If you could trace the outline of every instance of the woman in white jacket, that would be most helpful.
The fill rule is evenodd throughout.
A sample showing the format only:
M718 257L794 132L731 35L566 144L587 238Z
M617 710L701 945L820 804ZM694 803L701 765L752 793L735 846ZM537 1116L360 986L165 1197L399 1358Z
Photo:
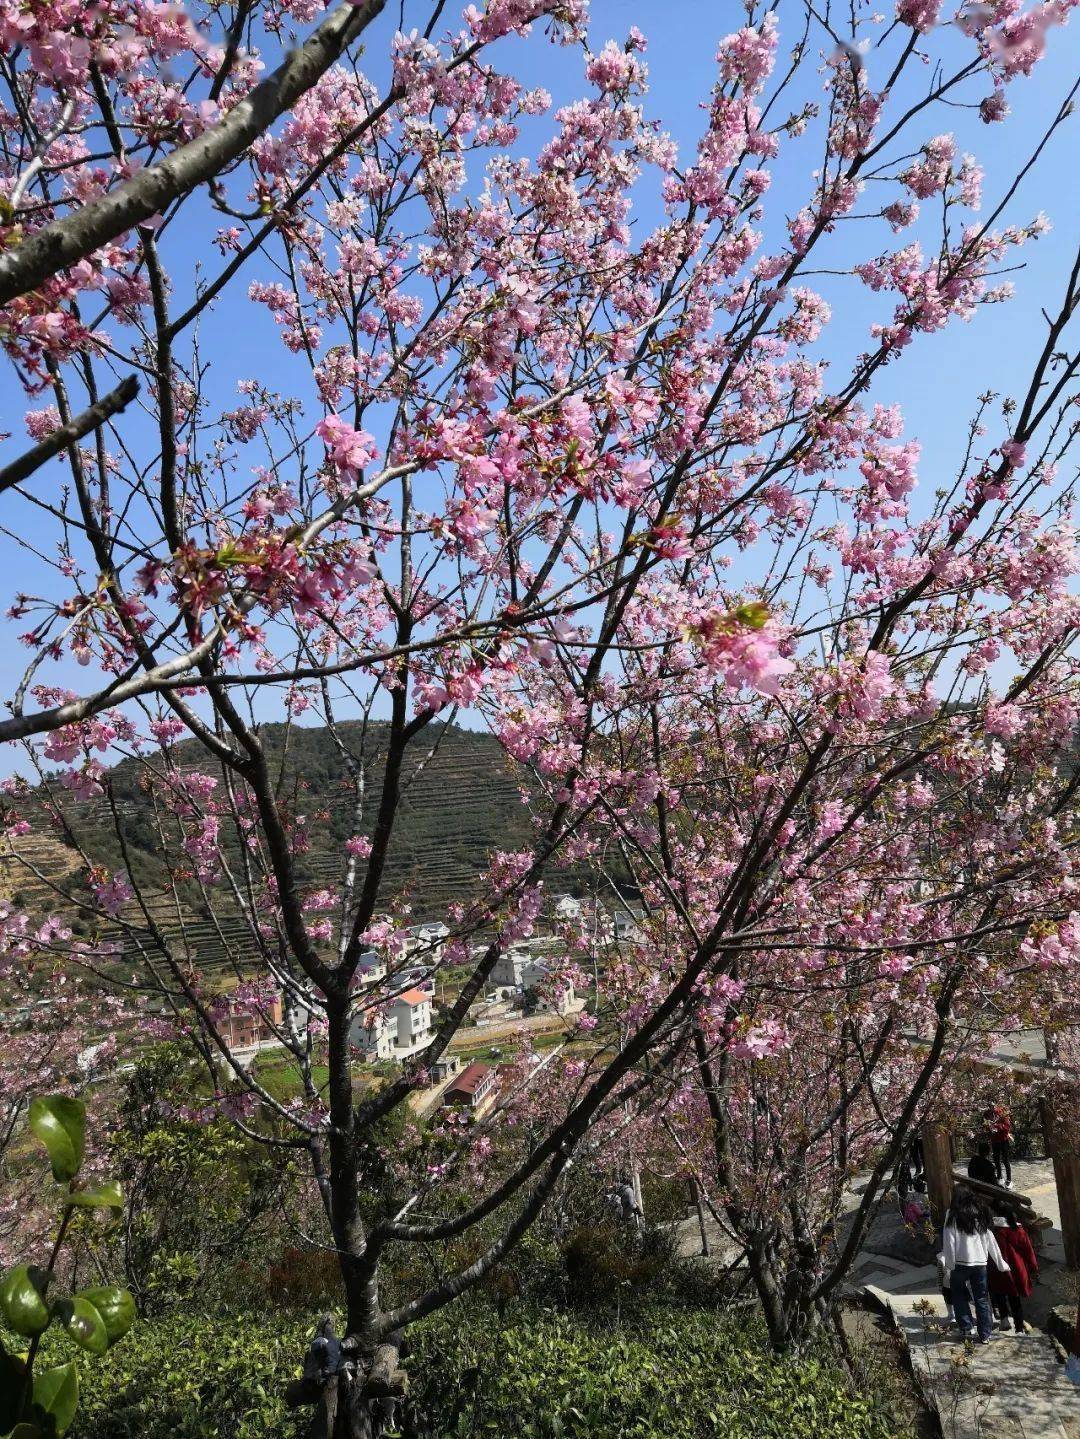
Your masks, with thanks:
M979 1344L989 1344L994 1328L993 1313L988 1291L987 1264L991 1261L1001 1272L1008 1272L1010 1267L1003 1257L990 1224L990 1217L984 1206L971 1191L960 1187L955 1193L943 1230L941 1258L949 1286L956 1320L965 1338L971 1335L973 1324L969 1297L973 1301Z

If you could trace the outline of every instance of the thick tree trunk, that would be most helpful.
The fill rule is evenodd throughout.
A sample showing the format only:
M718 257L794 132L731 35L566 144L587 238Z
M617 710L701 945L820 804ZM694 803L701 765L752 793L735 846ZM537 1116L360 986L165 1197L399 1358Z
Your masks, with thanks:
M764 1244L752 1243L747 1249L748 1266L760 1301L772 1349L778 1353L785 1353L790 1347L789 1324L779 1283Z

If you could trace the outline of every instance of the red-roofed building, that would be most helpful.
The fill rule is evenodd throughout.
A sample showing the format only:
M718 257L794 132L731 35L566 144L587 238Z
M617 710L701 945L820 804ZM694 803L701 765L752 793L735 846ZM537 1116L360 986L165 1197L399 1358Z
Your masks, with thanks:
M469 1109L477 1117L493 1103L496 1080L496 1072L481 1062L474 1061L452 1080L444 1092L443 1103Z

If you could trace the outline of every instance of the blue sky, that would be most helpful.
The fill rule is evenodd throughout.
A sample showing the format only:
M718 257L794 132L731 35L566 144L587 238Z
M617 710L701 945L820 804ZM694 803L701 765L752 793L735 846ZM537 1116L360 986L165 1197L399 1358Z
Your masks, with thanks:
M1060 130L1017 195L1006 218L1020 223L1045 210L1055 226L1051 234L1022 253L1027 269L1010 277L1016 285L1016 301L1004 307L987 307L972 321L918 342L903 362L885 371L877 397L904 405L911 432L922 436L934 450L953 457L976 394L986 388L1007 391L1023 376L1025 364L1041 343L1041 308L1055 304L1078 237L1078 116ZM610 37L620 42L634 23L647 34L650 89L644 107L676 141L687 160L703 127L703 109L715 79L715 55L719 39L742 22L742 9L726 0L645 0L593 0L590 39L594 52ZM1007 88L1012 113L1006 123L986 127L970 109L938 109L912 132L921 136L953 130L960 149L975 152L986 171L983 212L993 205L1038 142L1080 70L1080 23L1051 33L1050 53L1030 80L1018 79ZM237 325L236 296L203 329L223 374L252 375L288 386L289 363L276 339L275 326L261 307L250 306L246 323ZM584 93L581 54L544 44L537 36L528 42L510 41L499 47L499 58L522 81L550 89L557 104ZM814 281L824 293L847 297L835 307L824 348L838 357L854 354L867 342L869 323L892 309L848 276L842 282ZM807 140L788 143L775 163L764 228L769 235L797 195L802 200L818 153ZM878 224L871 244L851 225L834 243L831 259L841 250L851 260L905 241ZM370 34L365 62L376 77L395 21L386 14ZM945 39L949 54L970 53L970 42L938 31L926 46L937 55ZM640 195L635 224L645 233L659 217L648 193ZM787 54L796 7L781 6L781 55ZM522 136L526 147L547 137L550 125L542 117ZM812 65L807 65L807 82L798 92L821 96L821 85ZM990 87L980 79L966 94L979 99ZM216 272L214 253L207 257L208 274ZM872 84L876 57L870 54L868 64Z
M929 490L953 476L976 395L987 388L1007 393L1020 387L1045 331L1041 310L1055 306L1077 241L1077 117L1057 133L1037 169L1026 179L1005 219L1022 223L1044 210L1055 226L1049 235L1019 253L1027 266L1011 276L1017 296L1009 305L983 308L969 324L953 323L944 334L918 337L901 360L880 374L873 398L903 406L909 436L923 441L922 486ZM649 37L650 90L645 108L676 141L688 161L703 124L702 106L714 81L716 42L743 20L740 6L703 0L671 0L664 4L598 0L592 6L591 44L597 51L608 37L621 41L634 23ZM1013 113L1004 125L984 126L971 108L940 109L913 132L921 139L951 128L961 149L975 152L985 168L984 211L991 208L1038 142L1080 68L1080 22L1051 33L1050 53L1031 80L1018 79L1007 90ZM311 420L317 418L310 379L285 352L268 312L243 298L254 267L202 323L202 354L211 362L210 385L222 409L235 403L237 380L252 377L308 400ZM843 375L847 361L867 345L870 321L891 315L894 299L872 295L851 276L811 281L834 305L823 347ZM525 83L547 87L559 103L583 93L581 52L550 47L537 36L530 41L501 43L498 58ZM210 241L223 220L197 201L186 218L163 238L166 265L176 276L179 302L189 291L192 255L203 256L206 276L215 275L221 263ZM767 241L808 196L818 149L809 140L789 142L776 163L765 225ZM882 223L844 226L828 252L830 264L843 267L899 243ZM54 585L34 559L5 536L0 603L6 608L18 589ZM21 418L27 404L9 371L2 375L5 427L15 433L0 452L8 460L27 444ZM33 544L51 540L41 516L9 494L0 521ZM398 9L394 4L367 36L365 63L380 81ZM0 649L0 684L9 695L27 660L26 651L10 641ZM659 216L654 195L643 187L635 223L646 234ZM35 493L55 494L66 473L58 460L37 478ZM781 5L781 57L790 49L796 7ZM954 54L971 43L938 31L927 48ZM531 150L550 134L549 120L537 119L522 139ZM814 54L797 93L821 95ZM72 665L49 676L77 688L88 676ZM965 93L975 102L990 88L983 79ZM880 79L878 55L869 53L870 84ZM9 749L0 756L0 773L13 767L17 756ZM406 27L421 10L411 5L406 12Z

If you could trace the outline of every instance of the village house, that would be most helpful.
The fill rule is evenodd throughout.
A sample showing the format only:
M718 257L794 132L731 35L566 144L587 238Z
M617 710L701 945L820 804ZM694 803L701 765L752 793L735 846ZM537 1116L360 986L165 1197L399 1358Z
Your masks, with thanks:
M495 1096L496 1072L482 1062L474 1061L452 1080L443 1094L443 1105L463 1108L478 1118L490 1108Z
M357 961L356 979L357 983L373 983L385 977L387 973L387 966L385 960L377 951L371 950L362 953Z
M230 1050L256 1049L281 1043L275 1030L280 1030L282 1022L282 1003L279 995L257 1007L250 1003L227 1000L227 1010L217 1020L218 1031Z
M525 975L535 966L535 959L525 948L514 947L499 956L490 974L490 982L493 986L518 989L523 988Z
M577 920L582 914L582 900L572 895L563 895L555 902L554 909L555 919L561 921L570 921Z
M429 1073L432 1084L438 1084L458 1073L461 1067L461 1059L456 1055L445 1055L431 1064Z
M525 985L523 993L535 992L538 1008L564 1017L572 1011L576 997L573 986L564 980L552 981L545 965L536 965Z
M398 996L391 1007L391 1013L396 1022L396 1034L395 1047L396 1057L406 1057L429 1045L433 1037L431 996L418 989L411 989Z
M369 1007L353 1018L350 1034L351 1043L359 1050L366 1061L407 1058L426 1047L433 1039L431 996L417 989L410 989L399 995L390 1004Z
M442 960L443 945L450 932L447 926L441 922L431 922L413 926L404 932L403 953L406 958L415 955L419 961L430 964L434 964Z
M371 1007L354 1017L350 1032L350 1040L353 1046L359 1050L364 1061L375 1062L394 1058L396 1029L389 1014L381 1008Z
M514 946L500 956L492 970L490 981L498 992L512 991L523 996L528 991L540 991L537 997L539 1007L564 1015L569 1012L575 998L573 987L565 982L554 983L551 977L553 969L564 956L552 952L552 941L536 940Z
M619 942L638 942L642 937L641 927L642 911L633 907L616 909L613 918L615 940Z

